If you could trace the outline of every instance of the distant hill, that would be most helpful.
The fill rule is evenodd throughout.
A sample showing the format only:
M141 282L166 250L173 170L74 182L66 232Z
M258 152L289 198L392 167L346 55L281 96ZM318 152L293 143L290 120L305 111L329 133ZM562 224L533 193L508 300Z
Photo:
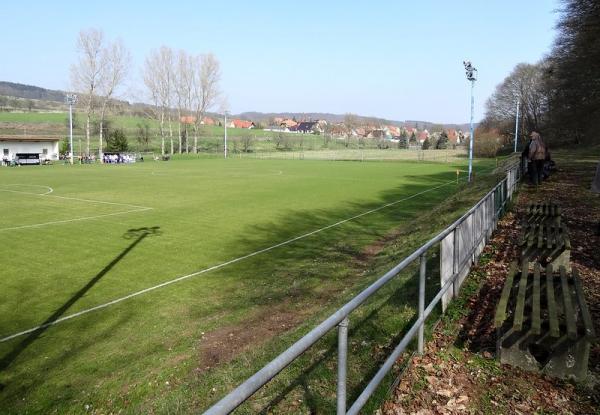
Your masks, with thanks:
M10 82L0 81L0 95L8 96L26 99L31 99L58 102L64 102L65 98L65 92L63 91L45 89L40 87Z
M7 96L24 99L28 99L40 101L46 101L51 105L48 106L55 108L57 103L64 104L66 93L65 91L45 89L41 87L10 82L0 81L0 96ZM313 112L304 113L294 112L280 112L274 113L252 112L245 112L238 114L232 114L233 117L250 120L267 124L269 120L276 117L289 118L294 118L297 120L325 120L331 123L340 123L344 121L345 114L340 114ZM441 128L452 128L465 131L469 130L469 124L450 124L436 123L428 121L416 121L412 120L402 121L357 115L357 119L366 124L390 125L412 127L417 127L421 130L424 129L433 130ZM130 104L129 102L117 100L121 105L130 106L135 110L143 111L149 104L141 103L136 103ZM35 108L39 108L37 102Z
M461 130L465 132L470 130L470 124L468 123L457 124L439 123L435 123L428 121L405 120L406 127L415 127L421 130L426 129L430 131L434 131L440 127L447 129L452 129ZM476 128L478 124L474 122L474 128Z

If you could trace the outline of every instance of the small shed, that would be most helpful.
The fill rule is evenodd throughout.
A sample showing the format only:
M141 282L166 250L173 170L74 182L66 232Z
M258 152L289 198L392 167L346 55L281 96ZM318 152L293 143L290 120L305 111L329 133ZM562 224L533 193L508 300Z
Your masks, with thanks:
M19 154L35 154L39 155L39 160L58 160L59 156L59 144L60 138L56 137L42 136L36 136L0 135L0 157L3 162L9 162L17 159Z

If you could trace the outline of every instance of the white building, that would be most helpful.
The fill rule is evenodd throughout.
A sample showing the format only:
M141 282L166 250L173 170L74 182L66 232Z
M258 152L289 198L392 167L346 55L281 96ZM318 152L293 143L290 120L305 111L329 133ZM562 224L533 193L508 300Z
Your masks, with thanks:
M0 159L5 162L18 159L18 155L39 155L39 160L58 160L59 156L59 143L60 139L55 137L47 137L13 136L0 136Z

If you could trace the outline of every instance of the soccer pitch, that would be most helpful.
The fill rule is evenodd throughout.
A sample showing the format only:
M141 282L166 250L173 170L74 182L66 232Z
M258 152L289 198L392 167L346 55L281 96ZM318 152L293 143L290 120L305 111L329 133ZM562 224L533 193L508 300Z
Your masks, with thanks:
M91 407L102 412L160 412L165 397L178 387L177 396L200 396L198 406L213 399L208 390L184 391L209 381L197 379L197 372L210 377L215 367L233 357L209 359L200 352L204 336L225 326L238 325L268 309L296 313L304 319L340 299L341 292L363 283L349 275L344 253L359 253L398 226L435 207L456 191L456 169L465 170L465 163L357 162L201 159L138 163L134 165L44 166L0 169L0 365L0 412L84 412ZM272 337L301 324L292 318L288 328L269 332ZM185 408L197 405L187 402Z

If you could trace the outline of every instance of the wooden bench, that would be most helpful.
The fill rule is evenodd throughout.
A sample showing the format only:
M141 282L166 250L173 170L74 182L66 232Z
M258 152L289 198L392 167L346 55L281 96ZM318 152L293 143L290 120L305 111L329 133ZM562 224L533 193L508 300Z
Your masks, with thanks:
M570 259L571 245L567 228L561 219L562 210L559 205L553 202L537 202L529 205L526 210L525 214L525 218L522 225L523 231L519 239L518 243L521 248L521 261L528 261L531 268L536 261L545 266L550 263L556 269L562 266L566 267L567 273L571 271Z
M551 202L539 202L537 203L532 203L527 207L526 216L526 222L531 223L539 223L541 222L558 220L560 224L560 219L562 212L560 206L555 203Z
M544 270L538 262L530 273L528 263L523 262L520 271L515 261L510 267L496 311L494 324L498 333L497 353L501 362L533 371L539 371L561 378L573 378L578 381L586 380L591 339L595 337L592 320L586 304L578 275L576 269L570 276L565 267L560 267L557 274L550 263Z

